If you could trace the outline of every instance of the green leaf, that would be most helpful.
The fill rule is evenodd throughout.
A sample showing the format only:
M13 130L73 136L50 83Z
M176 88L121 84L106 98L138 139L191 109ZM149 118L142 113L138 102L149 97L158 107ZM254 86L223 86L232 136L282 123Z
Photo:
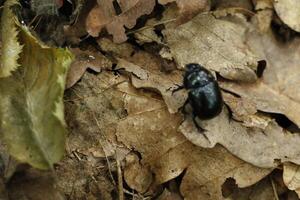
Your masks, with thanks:
M19 55L22 49L22 46L18 43L17 38L18 31L17 30L16 24L16 20L15 16L12 11L11 8L13 5L17 4L17 0L7 0L4 5L3 11L1 19L1 29L2 47L1 58L0 73L0 77L5 77L10 76L12 71L16 70L19 65L18 65L17 61L19 57Z
M19 60L20 66L10 77L0 78L0 131L11 155L21 162L26 162L39 169L47 169L52 168L53 164L61 159L64 152L65 136L66 132L64 119L63 102L63 96L66 74L73 57L70 51L62 48L52 48L44 46L37 41L26 28L21 26L21 30L19 33L19 39L23 47Z

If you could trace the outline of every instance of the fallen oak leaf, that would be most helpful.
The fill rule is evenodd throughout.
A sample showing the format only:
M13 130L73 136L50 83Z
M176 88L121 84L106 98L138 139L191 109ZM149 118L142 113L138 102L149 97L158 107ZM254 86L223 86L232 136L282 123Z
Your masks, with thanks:
M227 82L223 82L219 85L225 89L241 96L242 100L245 99L255 105L257 110L266 112L271 113L281 113L286 116L299 127L300 125L300 117L298 111L300 108L300 104L296 101L277 91L271 87L267 84L261 81L254 84L236 84Z
M88 68L93 70L96 72L100 72L102 68L103 69L111 69L112 65L111 61L99 52L89 51L90 50L84 51L79 50L81 49L75 48L71 50L74 55L75 55L75 59L72 63L68 72L67 79L66 87L67 89L73 86L82 76Z
M106 27L108 33L112 34L114 42L119 43L126 41L127 39L124 26L130 29L134 27L138 18L143 15L150 14L155 6L155 0L138 0L122 2L120 5L122 5L122 12L120 15L116 15L113 5L113 1L111 0L109 1L100 1L97 6L92 9L86 21L87 32L93 36L97 37L102 28Z
M179 67L182 68L189 63L198 63L213 71L221 73L219 74L227 79L248 82L253 82L257 80L256 72L258 58L245 44L244 38L248 25L244 19L238 17L217 19L211 14L199 14L187 23L174 28L167 29L163 31L163 35L165 36L166 42L170 49L172 55Z
M236 121L240 121L244 123L242 124L247 127L254 127L264 129L266 128L272 119L259 113L258 112L254 103L246 99L243 99L226 92L222 93L224 101L229 107L232 113L232 118L236 120Z
M131 98L124 98L124 104L127 105L141 104L133 107L138 109L129 109L128 116L119 122L116 133L118 141L122 143L128 148L140 153L142 158L141 164L151 166L152 171L155 175L155 184L160 184L168 181L178 176L185 170L186 170L181 187L182 194L188 199L198 199L208 193L212 199L222 199L221 187L227 178L232 177L235 179L240 187L246 187L255 183L267 175L273 169L260 169L249 164L235 157L219 145L213 149L203 149L192 144L176 130L182 120L179 115L173 115L169 113L164 105L163 101L161 101L161 107L154 110L149 110L152 104L157 105L157 99L150 98L136 92L134 96L132 88L128 95L133 97Z
M132 78L131 78L133 86L137 88L144 88L151 89L160 93L168 107L170 113L176 113L178 110L184 103L187 97L187 93L185 91L181 91L174 93L171 91L176 88L176 85L182 78L181 72L176 71L171 74L166 74L163 72L159 72L155 67L151 70L148 63L150 63L158 67L154 62L155 58L148 54L141 53L141 59L134 59L130 62L124 59L118 58L118 67L123 68L127 71L133 74ZM142 62L137 65L131 62L138 62Z
M224 108L222 113L220 115L213 119L205 121L198 121L198 125L204 129L203 136L195 126L191 119L185 120L178 129L188 138L188 140L196 145L207 148L211 148L218 144L220 144L233 154L243 160L256 166L264 168L270 168L278 166L280 163L289 162L300 164L300 160L299 156L300 150L299 144L300 140L300 136L297 134L292 134L278 126L277 123L272 120L265 129L255 128L248 128L237 122L229 118L228 110Z
M153 170L156 176L155 177L158 182L164 182L170 178L169 176L174 171L180 170L185 170L185 172L180 187L181 194L183 195L184 199L205 199L218 200L224 199L222 192L222 186L228 178L233 178L239 187L242 188L252 185L257 182L270 173L273 169L266 169L258 168L241 160L230 154L227 150L220 146L217 146L211 149L205 149L197 147L186 141L186 142L168 151L153 164Z
M265 70L262 78L254 84L238 84L231 82L221 82L220 86L226 90L238 95L243 99L246 99L254 104L257 110L272 113L280 113L284 115L297 125L300 128L300 116L298 112L300 109L300 91L298 86L300 82L299 78L300 72L298 65L300 61L299 45L300 40L296 39L290 42L284 44L276 40L275 36L270 32L267 34L262 35L253 30L249 32L247 43L250 48L259 55L261 59L265 59L269 65Z

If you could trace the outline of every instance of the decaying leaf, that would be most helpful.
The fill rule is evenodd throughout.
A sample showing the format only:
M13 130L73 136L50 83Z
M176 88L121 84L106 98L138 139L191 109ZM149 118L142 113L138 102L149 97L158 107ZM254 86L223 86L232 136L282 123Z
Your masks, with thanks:
M300 177L299 166L291 163L285 163L283 166L283 179L285 184L290 190L294 190L298 195L299 197L300 195Z
M62 100L64 90L65 78L69 65L72 60L72 55L68 50L57 48L49 48L39 43L30 33L25 27L21 27L19 38L22 45L24 45L23 50L18 61L22 67L20 67L9 77L0 79L0 116L1 122L0 126L2 135L11 155L21 162L26 162L37 168L44 169L52 168L53 164L61 159L64 152L64 147L66 128L65 130L63 103Z
M103 69L107 69L111 68L112 64L108 59L99 52L87 51L82 51L78 48L74 48L73 50L72 48L72 53L76 56L70 67L70 69L68 73L67 78L66 88L70 88L71 87L81 78L85 71L89 68L95 71L96 72L100 72L102 68Z
M7 0L4 5L4 6L1 19L1 40L2 44L1 49L1 60L0 73L0 77L5 77L10 76L12 72L16 70L19 66L17 62L18 59L22 49L22 44L21 46L19 42L17 37L18 33L16 26L16 19L11 8L11 7L16 5L17 1L15 0Z
M167 43L170 48L172 54L179 67L183 68L187 63L198 63L209 69L221 73L219 74L227 79L248 82L252 82L257 79L255 74L258 58L245 44L244 37L247 30L247 23L241 18L236 17L225 19L216 19L212 14L199 14L189 22L173 29L166 29L163 33L166 38Z
M300 32L300 24L299 20L300 16L300 5L298 1L296 0L278 0L274 1L274 7L276 12L282 21L292 29L298 32Z
M93 8L90 13L88 17L86 22L87 32L93 36L98 36L99 32L105 27L109 33L113 35L114 42L119 43L126 41L127 37L125 33L125 27L130 29L134 27L138 18L143 15L150 14L155 6L155 0L138 0L124 1L120 1L120 5L122 12L120 15L116 15L112 0L107 1L98 1L98 5Z

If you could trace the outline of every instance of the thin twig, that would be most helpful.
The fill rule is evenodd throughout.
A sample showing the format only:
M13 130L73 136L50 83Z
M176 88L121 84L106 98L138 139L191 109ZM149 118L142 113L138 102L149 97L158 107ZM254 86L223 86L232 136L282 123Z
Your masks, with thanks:
M123 188L124 190L123 185L123 180L121 168L120 161L116 158L117 167L118 177L118 184L119 196L119 200L124 200L124 197Z
M274 182L271 176L270 178L271 184L272 186L275 199L275 200L279 200L278 193L277 195L277 190Z
M113 177L112 171L111 168L111 164L106 153L106 150L105 152L104 146L101 140L100 141L100 145L101 145L106 159L108 166L109 174L112 182L116 187L116 183ZM92 112L92 114L97 126L101 133L101 130L99 122L97 118L96 117L94 112ZM102 134L100 135L104 137Z

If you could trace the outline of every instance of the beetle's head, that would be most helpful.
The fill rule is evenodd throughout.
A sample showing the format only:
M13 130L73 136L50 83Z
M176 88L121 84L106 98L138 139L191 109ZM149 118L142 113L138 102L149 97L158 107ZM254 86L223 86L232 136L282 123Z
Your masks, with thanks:
M196 63L191 63L189 64L188 64L184 67L186 67L186 71L190 72L199 70L202 66Z

